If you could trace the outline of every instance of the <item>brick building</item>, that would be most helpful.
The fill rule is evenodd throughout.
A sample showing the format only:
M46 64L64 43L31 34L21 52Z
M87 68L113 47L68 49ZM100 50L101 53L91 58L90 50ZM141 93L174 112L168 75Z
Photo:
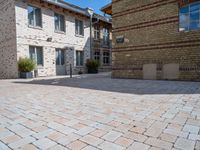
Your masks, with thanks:
M105 13L110 12L112 13L113 29L113 35L112 66L113 64L112 76L118 78L152 79L188 80L200 81L200 0L149 0L151 1L143 0L113 0L112 6L105 7L102 9ZM108 10L112 8L112 12Z
M92 44L92 52L90 52L90 17L87 11L87 8L82 8L65 2L61 0L0 0L0 74L0 78L17 78L18 76L17 60L21 57L29 57L36 61L37 67L35 71L35 75L42 76L47 76L64 75L69 74L70 64L72 65L74 75L80 71L85 72L85 63L87 59L92 58L98 59L101 65L99 70L106 71L110 69L110 53L111 49L110 45L111 35L110 33L111 29L111 21L106 17L95 14L93 16L93 28L92 33L93 37Z

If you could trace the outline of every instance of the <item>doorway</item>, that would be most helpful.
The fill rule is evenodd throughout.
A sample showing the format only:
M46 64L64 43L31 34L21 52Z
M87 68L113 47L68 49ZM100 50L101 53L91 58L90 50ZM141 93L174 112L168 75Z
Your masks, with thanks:
M66 75L66 71L65 60L65 50L61 49L56 49L56 75Z

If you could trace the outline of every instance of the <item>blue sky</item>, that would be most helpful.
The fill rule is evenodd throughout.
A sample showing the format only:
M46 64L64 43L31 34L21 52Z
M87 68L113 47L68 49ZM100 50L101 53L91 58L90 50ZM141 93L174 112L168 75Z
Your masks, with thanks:
M110 0L65 0L65 1L79 6L84 8L89 7L93 8L94 9L96 13L99 13L103 14L99 11L100 8L106 5L112 1Z

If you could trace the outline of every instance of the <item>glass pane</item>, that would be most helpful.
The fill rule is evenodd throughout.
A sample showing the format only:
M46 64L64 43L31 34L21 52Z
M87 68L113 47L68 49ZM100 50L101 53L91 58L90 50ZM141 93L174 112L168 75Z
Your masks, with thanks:
M80 52L80 64L82 67L83 63L83 52Z
M200 16L199 12L191 12L190 15L190 21L198 21L199 19L199 14Z
M190 30L194 30L200 28L200 26L199 21L195 21L197 22L191 22L190 25Z
M29 54L31 59L36 62L36 58L35 51L34 47L30 46L29 49Z
M59 51L60 50L56 49L56 65L57 65L61 64L59 62Z
M37 64L39 65L43 65L43 55L42 48L38 47L37 48Z
M60 15L60 29L61 31L65 31L65 21L63 20L65 20L63 15Z
M195 11L199 11L200 9L200 3L199 2L197 3L191 4L190 7L190 12Z
M28 7L28 19L29 25L33 25L34 27L34 11L33 7L29 6Z
M59 30L59 18L58 14L55 14L54 18L55 22L55 30Z
M75 20L75 34L78 34L78 20Z
M41 27L42 25L41 20L42 22L41 15L41 9L37 8L36 7L35 11L36 25L37 26Z
M83 23L84 22L80 21L80 35L84 35Z
M182 31L188 31L189 25L189 15L187 14L180 14L179 23L180 25L179 30Z
M189 11L189 6L185 6L187 7L183 7L180 9L180 13L188 13Z
M79 53L80 52L76 51L76 65L79 66Z
M61 65L64 65L65 64L64 57L64 50L61 50Z

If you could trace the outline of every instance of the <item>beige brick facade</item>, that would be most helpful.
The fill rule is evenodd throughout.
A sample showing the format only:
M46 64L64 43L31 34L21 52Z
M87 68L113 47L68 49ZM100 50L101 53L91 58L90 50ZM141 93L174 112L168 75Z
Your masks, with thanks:
M44 1L37 0L33 1L27 0L26 1L20 0L7 0L1 2L0 9L0 17L2 17L1 22L3 22L0 27L0 30L4 31L2 35L0 35L0 53L1 57L0 62L0 78L18 78L17 61L19 58L30 57L29 50L29 46L37 46L42 47L43 57L43 65L36 68L38 76L53 76L57 75L56 70L56 50L57 48L65 50L65 69L66 74L69 74L70 64L72 64L73 70L73 74L77 74L79 71L84 72L86 71L85 65L81 66L77 66L76 61L76 51L83 51L84 59L84 64L90 57L90 23L89 17L83 14L76 13L63 8ZM41 9L42 19L42 26L41 28L29 26L28 21L28 12L27 8L29 4L30 5ZM64 15L65 23L65 32L59 32L55 31L54 17L54 13ZM77 36L75 33L75 19L83 21L84 27L84 36ZM47 41L50 37L51 41ZM110 23L108 23L110 28L111 28ZM110 53L110 48L107 49Z
M147 73L144 66L150 64L156 65L156 72L155 79L191 80L200 81L200 31L196 30L187 32L179 32L179 5L177 0L165 0L167 1L153 0L149 1L143 0L113 0L112 8L113 26L113 69L112 76L120 78L132 78L143 79ZM120 37L124 37L124 43L119 43L115 41ZM175 75L174 71L177 72ZM171 74L168 72L171 71Z
M76 15L67 14L63 13L60 9L52 9L45 4L41 7L41 5L36 2L28 3L23 2L20 0L16 1L16 14L17 36L17 45L18 57L29 57L29 50L28 50L30 45L37 46L43 46L43 59L44 65L38 67L38 76L51 76L56 75L56 70L55 49L57 48L64 49L68 47L72 47L76 50L84 51L84 56L85 60L90 57L89 48L90 50L89 43L89 20L83 17ZM27 7L29 3L34 6L42 8L42 19L42 23L43 27L38 29L34 28L28 26L28 19ZM65 30L66 32L61 33L55 32L54 21L54 12L65 15L65 26L66 24ZM76 18L80 19L84 21L84 37L79 37L75 35L75 20ZM47 39L52 37L52 42L48 42ZM76 65L75 63L74 61L74 65Z

